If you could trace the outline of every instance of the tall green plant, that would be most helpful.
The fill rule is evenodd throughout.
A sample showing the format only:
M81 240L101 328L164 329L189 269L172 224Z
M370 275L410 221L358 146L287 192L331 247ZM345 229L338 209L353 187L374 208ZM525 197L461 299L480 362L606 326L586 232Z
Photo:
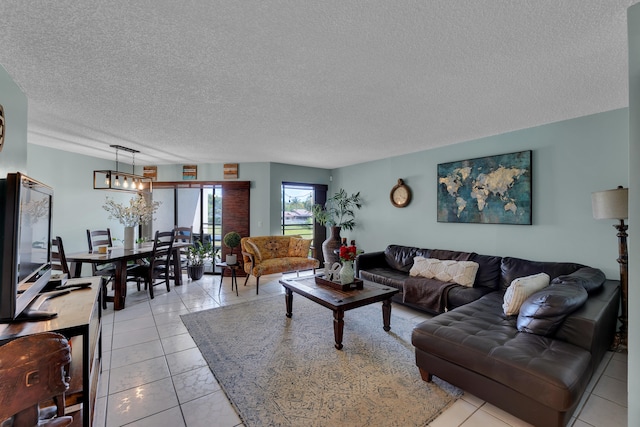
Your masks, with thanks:
M187 255L188 265L193 266L202 266L208 258L215 257L217 251L210 242L203 244L198 240L191 246L187 248Z
M355 225L355 210L362 208L360 192L354 193L349 196L344 189L340 189L337 193L326 201L324 206L317 204L312 207L312 212L316 221L322 225L337 226L347 230L352 230Z

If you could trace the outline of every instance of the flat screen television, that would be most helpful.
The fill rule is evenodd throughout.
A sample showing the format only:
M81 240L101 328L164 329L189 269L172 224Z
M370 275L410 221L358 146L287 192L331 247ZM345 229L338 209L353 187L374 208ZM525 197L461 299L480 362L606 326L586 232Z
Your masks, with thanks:
M51 245L53 188L20 173L9 173L5 179L0 179L0 242L0 276L2 281L0 287L0 321L5 322L15 320L23 312L27 314L29 305L48 283L51 275ZM34 312L33 317L53 317L55 313Z

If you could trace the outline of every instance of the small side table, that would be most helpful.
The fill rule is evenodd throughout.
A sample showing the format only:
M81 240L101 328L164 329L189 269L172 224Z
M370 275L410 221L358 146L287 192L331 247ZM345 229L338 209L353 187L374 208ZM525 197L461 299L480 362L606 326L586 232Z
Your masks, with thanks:
M232 264L228 264L225 262L215 263L216 267L221 267L221 276L219 288L219 293L220 293L224 276L225 269L230 269L231 274L232 292L235 285L236 295L239 296L238 291L237 276L236 271L240 269L241 265L240 263Z

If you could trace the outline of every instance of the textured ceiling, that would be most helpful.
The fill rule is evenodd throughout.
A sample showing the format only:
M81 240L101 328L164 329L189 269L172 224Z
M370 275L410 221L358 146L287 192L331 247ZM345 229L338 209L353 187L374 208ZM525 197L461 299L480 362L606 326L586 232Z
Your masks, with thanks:
M388 157L628 106L628 75L626 9L639 0L461 0L334 0L312 1L290 0L151 0L129 1L98 0L0 1L0 63L27 95L29 102L28 141L32 143L109 159L116 158L110 143L140 150L136 164L251 162L276 162L332 168Z

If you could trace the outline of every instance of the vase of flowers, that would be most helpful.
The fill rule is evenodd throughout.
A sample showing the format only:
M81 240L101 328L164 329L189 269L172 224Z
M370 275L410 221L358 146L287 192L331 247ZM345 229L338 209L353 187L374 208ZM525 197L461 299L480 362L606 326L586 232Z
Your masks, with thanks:
M103 207L109 214L109 219L117 219L125 228L124 249L133 249L135 236L135 227L141 224L151 221L161 202L149 202L145 196L137 193L136 197L131 198L128 205L117 203L112 199L107 197Z
M342 267L340 271L340 281L342 285L354 283L355 274L353 266L354 261L358 253L357 247L353 244L350 246L341 246L339 252L339 256L342 263Z

